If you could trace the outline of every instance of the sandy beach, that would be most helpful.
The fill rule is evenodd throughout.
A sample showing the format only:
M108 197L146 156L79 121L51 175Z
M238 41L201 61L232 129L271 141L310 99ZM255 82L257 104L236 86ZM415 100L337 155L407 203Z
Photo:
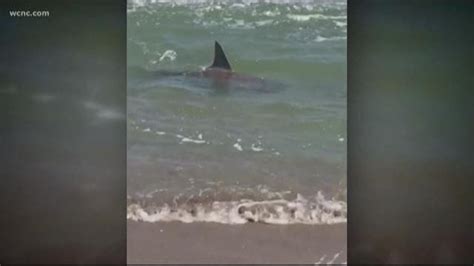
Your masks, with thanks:
M346 243L347 237L346 224L326 225L275 225L259 224L229 225L213 223L193 223L187 224L179 222L164 222L152 223L128 221L127 259L129 264L189 263L203 264L220 263L239 263L243 264L256 263L328 264L332 263L337 264L346 262Z

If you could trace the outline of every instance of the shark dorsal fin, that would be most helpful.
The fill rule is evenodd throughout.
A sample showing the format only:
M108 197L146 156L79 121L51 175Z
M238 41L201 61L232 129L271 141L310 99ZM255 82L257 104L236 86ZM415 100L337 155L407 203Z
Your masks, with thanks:
M208 68L219 68L227 70L231 70L231 67L221 46L217 41L215 41L215 45L214 58L212 65Z

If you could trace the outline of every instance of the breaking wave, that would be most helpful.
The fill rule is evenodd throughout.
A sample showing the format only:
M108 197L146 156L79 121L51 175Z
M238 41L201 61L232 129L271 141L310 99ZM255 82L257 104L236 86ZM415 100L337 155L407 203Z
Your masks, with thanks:
M145 200L129 200L127 212L127 218L134 221L153 222L165 222L178 221L186 223L199 222L212 222L226 224L262 223L269 224L324 224L347 223L347 205L345 201L326 199L322 193L318 192L314 197L306 198L299 194L292 200L281 198L265 200L256 200L246 199L222 201L214 201L207 198L195 195L183 200L175 198L173 203L169 203L155 204Z
M287 29L290 34L288 38L297 42L310 41L318 35L322 35L328 38L336 36L345 36L347 29L346 1L327 1L321 0L317 1L291 0L242 0L238 1L200 0L135 0L128 3L128 13L134 13L129 21L131 30L138 28L142 30L147 28L168 27L172 24L171 14L186 25L207 30L212 29L216 31L224 29L243 31L249 30L254 31L265 30L266 38L273 39L277 38L273 32L279 32L283 29ZM153 54L157 49L147 46L143 54ZM167 47L160 47L160 49L170 49ZM155 63L162 60L153 59ZM171 57L169 61L174 61Z
M313 0L263 0L265 1L259 0L237 0L239 1L231 2L233 6L237 7L252 4L266 3L277 4L313 4L315 3L333 5L344 5L346 1L330 0L321 0L317 1ZM177 5L203 4L217 4L228 3L228 0L129 0L128 3L131 4L141 6L149 4L162 3Z

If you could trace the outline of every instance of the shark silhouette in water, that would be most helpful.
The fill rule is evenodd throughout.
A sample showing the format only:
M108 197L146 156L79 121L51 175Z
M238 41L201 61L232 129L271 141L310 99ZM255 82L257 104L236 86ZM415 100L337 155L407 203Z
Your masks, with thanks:
M129 88L143 88L161 86L188 88L201 88L212 89L217 91L246 90L262 92L274 92L282 89L282 84L275 81L270 81L263 78L238 73L233 71L231 66L220 44L215 40L214 58L211 65L199 71L166 71L161 70L155 71L149 71L136 67L129 70Z

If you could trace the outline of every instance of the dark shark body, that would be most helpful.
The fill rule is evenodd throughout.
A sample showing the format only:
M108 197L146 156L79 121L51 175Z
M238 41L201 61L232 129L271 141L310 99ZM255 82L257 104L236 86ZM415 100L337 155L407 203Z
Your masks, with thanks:
M281 84L273 81L269 81L263 78L238 73L233 71L229 62L220 44L216 40L215 45L213 63L208 67L200 71L168 71L164 70L154 71L149 71L139 68L133 68L129 69L129 87L134 88L155 87L153 86L162 85L185 87L190 86L221 91L240 90L247 90L263 92L273 92L282 88Z

